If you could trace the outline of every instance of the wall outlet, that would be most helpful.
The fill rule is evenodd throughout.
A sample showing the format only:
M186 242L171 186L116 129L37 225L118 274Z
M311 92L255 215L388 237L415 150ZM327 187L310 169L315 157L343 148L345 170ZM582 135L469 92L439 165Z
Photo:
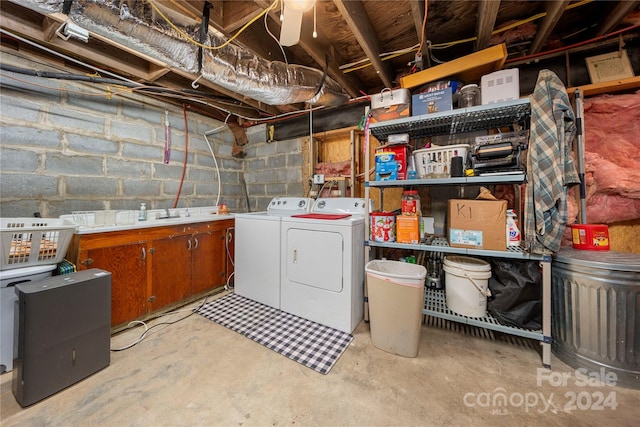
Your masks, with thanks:
M313 183L316 184L324 184L325 180L325 178L323 174L314 174L313 179Z

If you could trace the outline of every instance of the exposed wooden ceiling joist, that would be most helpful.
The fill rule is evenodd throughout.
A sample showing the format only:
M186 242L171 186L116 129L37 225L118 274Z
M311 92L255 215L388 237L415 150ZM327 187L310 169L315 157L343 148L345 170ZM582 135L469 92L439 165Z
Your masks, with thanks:
M596 32L596 36L600 36L606 34L616 27L624 18L632 12L640 7L640 1L620 1L613 10L606 18L602 20Z
M333 0L360 45L382 81L386 87L393 88L393 77L388 64L383 62L380 57L382 50L374 29L361 1L359 0Z
M480 0L478 3L476 40L474 46L474 50L481 50L489 46L489 42L493 31L500 6L500 1L492 0Z
M425 4L423 0L410 0L411 11L414 25L417 37L419 44L425 36L423 33L423 25L425 10ZM422 43L420 53L422 54L423 66L430 65L430 60L429 56L427 43Z
M529 54L538 53L542 48L544 43L549 37L571 0L555 0L547 3L546 11L546 15L536 34L536 36L529 50Z
M551 1L449 0L445 2L418 0L316 0L318 38L311 37L315 13L309 12L303 16L300 43L289 47L279 47L280 9L284 0L279 0L266 18L254 19L274 4L273 0L87 0L71 2L77 13L82 13L87 4L109 4L111 8L127 6L140 12L135 17L155 27L169 28L152 7L152 3L166 11L180 25L187 25L190 32L202 22L203 8L209 9L209 31L228 39L235 36L232 44L255 56L256 61L271 67L276 61L289 63L288 71L304 66L323 71L352 98L379 92L383 86L391 87L413 72L411 66L423 37L423 19L427 8L426 32L431 43L423 42L421 52L425 70L443 63L451 64L456 60L497 44L505 43L511 66L528 63L533 53L540 59L562 52L563 46L580 46L585 49L603 49L599 41L613 42L610 37L600 40L599 36L613 34L626 27L620 36L632 50L640 38L640 0L602 1L557 0ZM107 31L101 36L92 33L88 43L61 39L55 34L65 18L61 13L62 1L2 0L0 22L2 28L48 48L94 65L108 67L137 82L189 90L197 75L168 65L165 60L152 57L133 43L124 46L109 39ZM200 81L202 94L236 105L243 105L239 110L256 112L256 117L278 116L283 112L309 109L303 102L272 106L208 82ZM3 35L9 49L20 49L23 45ZM43 51L42 55L58 66L65 61ZM636 73L640 73L636 55L631 57ZM393 52L382 61L380 54ZM261 75L256 84L264 85ZM496 29L509 28L496 33Z

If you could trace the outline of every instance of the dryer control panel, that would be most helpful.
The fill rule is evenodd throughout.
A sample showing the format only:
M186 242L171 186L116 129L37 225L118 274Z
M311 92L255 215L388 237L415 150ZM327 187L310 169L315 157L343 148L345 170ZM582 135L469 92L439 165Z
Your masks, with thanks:
M310 211L313 213L348 213L354 215L365 215L366 211L366 200L362 198L318 198Z
M272 199L267 208L267 212L277 212L306 213L310 212L312 205L314 200L312 198L296 197L276 197Z

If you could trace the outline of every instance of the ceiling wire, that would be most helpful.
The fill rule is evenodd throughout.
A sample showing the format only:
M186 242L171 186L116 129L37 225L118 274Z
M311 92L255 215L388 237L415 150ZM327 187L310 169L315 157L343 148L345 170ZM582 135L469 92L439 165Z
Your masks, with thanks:
M185 38L189 42L199 47L211 50L216 50L221 49L229 44L243 32L247 28L256 21L276 7L280 0L275 0L271 5L249 21L232 36L219 46L211 46L200 43L191 37L171 21L158 7L155 3L157 0L147 0L151 6L165 21L172 28Z
M492 31L491 34L494 35L504 32L524 24L541 18L547 15L546 11L504 26ZM468 38L447 42L430 45L432 49L446 49L461 44L475 41L478 38L474 36ZM408 48L402 53L387 55L381 54L381 60L384 61L392 59L403 54L415 52L422 49L422 40L421 43L417 49L413 48ZM357 62L370 62L357 67L347 68L343 70L345 74L363 69L372 65L367 57ZM582 0L582 1L568 5L565 10L570 10L590 3L594 0ZM423 38L424 36L424 26L423 28ZM426 7L425 9L425 18L426 16Z
M17 35L4 29L0 28L0 33L6 36L44 51L54 56L60 57L84 68L86 68L100 74L108 75L118 80L122 81L124 86L127 87L127 83L132 86L124 90L117 92L111 92L110 88L105 89L105 94L99 96L118 95L122 95L127 92L153 90L153 95L177 98L186 101L195 102L242 119L258 123L267 123L276 121L284 118L302 116L308 114L307 110L293 111L287 112L266 117L254 117L238 113L222 107L219 105L211 104L207 98L197 94L186 94L176 93L169 89L153 86L144 86L139 83L109 71L97 67L48 48L42 45ZM38 85L32 82L25 82L36 87L40 87L56 91L61 89L43 85ZM20 81L21 79L2 73L5 77ZM311 109L314 111L327 108L323 106L318 106ZM235 107L248 108L241 105L233 104ZM224 101L217 101L224 104ZM66 91L72 93L70 89ZM96 96L94 93L89 95Z
M264 26L266 31L269 35L277 44L280 49L284 59L284 61L287 65L289 64L288 59L285 52L283 47L280 43L279 39L271 32L268 26L268 13L264 13Z
M104 75L108 75L117 79L130 83L139 84L134 81L106 70L93 66L61 53L53 50L22 37L12 33L4 29L0 28L0 33L8 36L22 42L38 48L46 52L64 59L81 66L86 67L103 74Z
M179 99L185 101L197 102L206 106L248 121L259 123L266 123L276 121L283 118L291 116L303 116L308 114L308 110L293 111L267 117L252 117L228 110L218 105L212 104L207 101L205 97L187 95L173 92L169 89L152 86L127 87L118 91L112 91L108 84L102 93L92 93L65 88L64 92L87 96L100 97L104 97L108 98L129 93L140 92L145 95L154 95ZM63 90L59 87L55 87L39 84L12 76L3 72L6 70L0 70L0 75L7 78L32 86L52 91L56 91ZM102 84L101 82L95 81L84 81L84 83ZM324 109L324 106L313 107L313 111ZM236 104L232 105L236 107L249 108L253 109L253 107L246 107ZM152 88L152 92L145 92ZM200 110L201 113L205 114L204 110ZM69 79L76 81L78 79ZM222 103L222 101L215 101Z
M264 117L251 117L228 110L217 105L210 104L199 97L194 99L195 94L189 97L182 94L169 92L162 88L150 86L142 86L138 88L131 88L110 94L119 95L126 92L133 91L155 90L154 94L178 98L190 101L196 101L207 106L243 119L259 123L267 123L291 116L302 116L325 107L320 106L307 110L295 111ZM37 47L50 53L78 64L127 82L137 84L137 82L130 80L111 72L87 64L8 32L0 28L0 32L16 39ZM275 0L270 6L240 29L236 34L221 46L215 47L203 45L202 47L209 49L219 49L231 42L250 25L277 5L280 0ZM387 60L421 49L422 40L420 45L416 45L410 48L398 50L387 54L381 54L383 60ZM545 16L545 12L508 25L492 32L493 35ZM432 48L439 49L447 48L457 44L475 40L476 37L456 41L431 45ZM569 5L567 10L592 2L594 0L583 0L583 1ZM151 5L170 25L174 26L154 4L152 0L148 0ZM344 70L345 73L358 70L372 65L367 64L359 67ZM176 27L174 28L197 45L201 45ZM615 34L636 28L637 25L616 32ZM355 63L369 61L364 59ZM597 39L606 37L611 35L604 35ZM423 24L426 20L426 9ZM542 52L538 55L542 55L549 52ZM12 79L16 77L6 76ZM234 106L243 106L234 104Z
M424 13L422 26L421 31L421 36L420 43L418 47L417 52L422 52L422 49L424 45L426 25L428 12L428 0L425 0L425 9Z
M393 55L401 55L415 51L420 45L416 44L408 48L406 48L388 52L382 53L381 54L382 57ZM368 57L363 59L339 66L340 70L352 67L369 61Z
M596 37L591 39L576 43L571 45L558 48L521 57L513 58L505 62L510 62L521 61L530 59L563 51L568 50L591 43L615 36L619 35L627 31L640 28L640 24L636 24L629 27Z

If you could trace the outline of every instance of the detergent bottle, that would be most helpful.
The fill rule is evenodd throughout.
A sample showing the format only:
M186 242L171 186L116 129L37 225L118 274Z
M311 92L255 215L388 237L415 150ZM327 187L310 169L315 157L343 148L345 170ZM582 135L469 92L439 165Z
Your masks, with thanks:
M506 241L507 247L517 247L520 245L521 237L520 232L518 226L517 217L513 209L507 209L506 230Z

